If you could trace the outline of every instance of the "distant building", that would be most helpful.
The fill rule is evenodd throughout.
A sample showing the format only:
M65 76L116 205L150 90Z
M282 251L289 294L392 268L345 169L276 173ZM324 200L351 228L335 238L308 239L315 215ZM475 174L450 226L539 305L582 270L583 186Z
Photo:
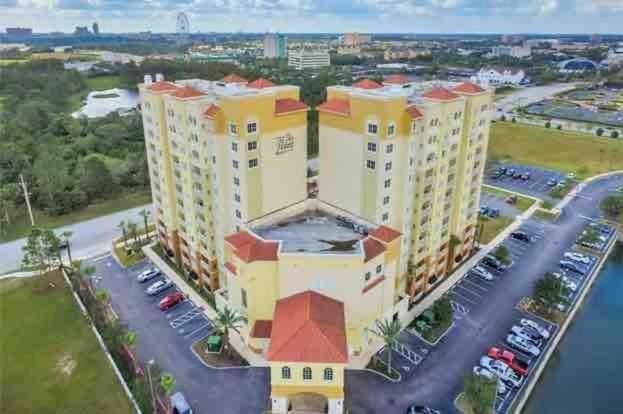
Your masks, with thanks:
M91 35L91 33L88 28L87 26L76 26L74 33L75 36L87 36Z
M10 36L19 37L27 37L32 36L33 32L31 28L25 28L17 27L11 28L7 27L6 30L6 34Z
M354 33L346 33L340 37L340 43L345 46L350 47L357 47L371 42L371 35L366 34Z
M408 48L392 48L385 50L384 55L384 60L389 61L400 59L414 59L418 57L427 56L431 56L431 51L427 49L413 48Z
M599 65L591 60L584 58L576 58L568 60L561 62L558 66L559 72L564 73L578 73L597 70L599 69Z
M272 58L282 59L287 57L287 38L284 34L270 33L266 33L264 40L264 57L274 59Z
M288 56L288 65L298 70L317 68L330 66L330 56L327 50L315 50L301 49L301 50L290 52Z
M477 83L487 86L489 85L494 86L517 86L529 82L524 71L520 69L507 68L501 67L484 67L475 76Z
M623 65L623 43L619 43L610 49L606 58L602 63L608 66Z
M526 58L531 56L532 52L531 46L525 44L520 45L506 46L496 46L492 48L491 55L495 57L509 56L515 58Z
M602 36L596 33L594 34L592 34L589 39L592 46L598 46L602 41Z
M352 46L339 46L337 50L337 54L340 55L352 55L359 56L361 53L361 49L360 47Z
M92 30L93 34L97 36L100 32L99 30L99 26L97 22L94 22L92 26Z

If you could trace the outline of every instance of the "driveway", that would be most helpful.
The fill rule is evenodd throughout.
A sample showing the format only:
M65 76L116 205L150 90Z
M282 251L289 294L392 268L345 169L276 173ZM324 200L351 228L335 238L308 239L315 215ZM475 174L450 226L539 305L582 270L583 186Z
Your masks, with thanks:
M352 413L404 413L410 403L428 404L446 413L457 412L453 405L454 398L461 392L463 379L491 345L498 343L522 314L514 308L520 299L531 294L534 282L546 272L555 269L564 252L570 249L576 237L587 224L587 218L599 218L599 201L623 185L623 176L619 175L592 182L567 206L559 220L555 224L532 219L525 223L523 229L540 237L526 249L512 249L515 265L495 283L484 291L469 283L452 290L453 300L462 303L469 311L462 316L462 320L415 369L412 375L406 376L401 383L393 384L376 375L363 371L347 371L345 380L347 400ZM471 301L463 299L458 295L466 297Z
M113 308L123 322L131 330L137 333L137 355L143 363L152 359L164 370L174 375L178 390L183 392L197 413L260 413L270 405L269 394L269 372L267 368L254 368L212 369L203 365L190 349L192 343L210 333L212 328L210 322L194 311L194 305L188 302L180 304L167 312L160 311L157 306L158 300L168 293L174 292L175 287L155 297L147 296L143 290L155 280L140 285L136 280L136 275L148 267L144 263L128 270L122 268L108 255L88 261L96 266L96 287L108 291Z
M531 86L518 89L511 94L495 102L496 110L500 113L507 113L519 107L526 106L569 90L575 89L578 84L574 83L557 83L553 84L540 86Z

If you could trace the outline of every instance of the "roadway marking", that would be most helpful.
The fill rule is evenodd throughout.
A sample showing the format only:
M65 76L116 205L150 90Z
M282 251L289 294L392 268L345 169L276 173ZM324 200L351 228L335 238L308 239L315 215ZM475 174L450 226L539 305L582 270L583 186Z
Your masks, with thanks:
M463 305L457 302L451 300L451 303L450 301L453 311L454 311L462 315L465 315L469 313L469 309Z
M478 294L471 291L463 286L459 284L457 284L454 290L461 289L469 293L469 294L477 297L477 299L471 299L474 301L482 298L482 296ZM471 296L466 296L461 290L461 296L464 297L469 297ZM475 302L470 302L473 303L477 303Z
M462 279L466 279L471 281L474 283L478 282L483 284L484 282L485 286L491 287L494 285L494 281L492 281L486 280L482 278L471 273L469 273Z
M212 324L208 321L206 320L207 323L196 329L184 335L184 338L187 338L206 328L212 328Z
M475 305L479 302L477 302L472 299L466 297L458 292L456 292L456 288L455 288L451 290L452 294L456 295L471 304Z
M575 197L583 199L590 201L592 201L592 198L585 196L584 196L580 194L575 194Z
M468 279L465 279L464 277L463 282L467 282L472 285L473 285L477 288L480 289L485 292L488 292L488 289L483 287Z
M198 308L193 308L193 309L186 313L178 317L170 322L171 327L175 329L189 322L202 314L200 309Z
M99 257L93 258L92 257L91 262L96 263L104 260L112 256L111 255L110 253L109 253L102 256L97 256Z

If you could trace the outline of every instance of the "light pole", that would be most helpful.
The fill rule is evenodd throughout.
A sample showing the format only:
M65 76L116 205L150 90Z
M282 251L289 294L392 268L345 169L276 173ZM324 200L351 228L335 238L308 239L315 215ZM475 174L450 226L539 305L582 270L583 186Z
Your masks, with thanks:
M152 409L155 414L157 412L156 407L156 403L153 385L150 368L154 365L155 362L153 358L147 362L147 371L149 384L150 388L152 404Z

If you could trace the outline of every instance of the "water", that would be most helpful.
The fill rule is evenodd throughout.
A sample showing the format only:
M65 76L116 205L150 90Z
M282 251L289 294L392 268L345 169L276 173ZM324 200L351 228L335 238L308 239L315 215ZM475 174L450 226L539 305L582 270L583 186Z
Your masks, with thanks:
M549 363L524 412L528 414L542 414L559 413L570 414L581 413L618 414L623 413L623 259L623 244L619 243L606 263L579 311Z

